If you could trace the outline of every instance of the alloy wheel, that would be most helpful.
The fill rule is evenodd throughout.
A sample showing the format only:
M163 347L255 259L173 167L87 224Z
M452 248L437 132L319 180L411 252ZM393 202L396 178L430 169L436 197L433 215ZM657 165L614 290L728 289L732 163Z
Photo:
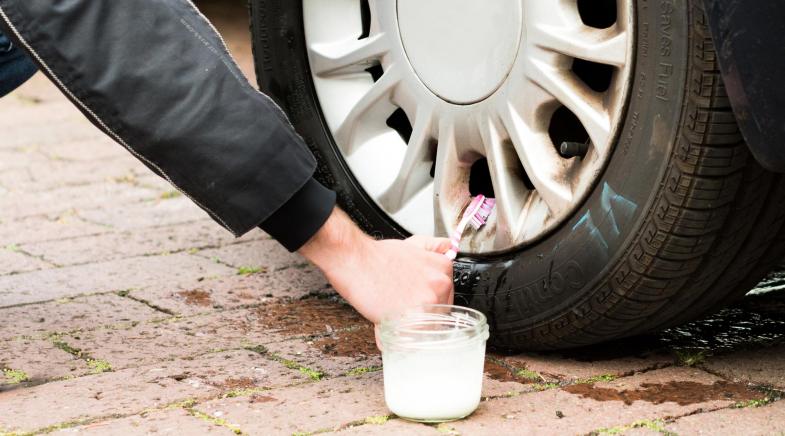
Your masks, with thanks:
M466 253L499 252L537 241L571 216L596 183L613 151L629 91L633 51L633 2L629 0L506 0L495 2L463 0L303 0L304 26L311 72L325 121L343 158L359 184L384 212L410 233L446 236L452 230L470 196L482 193L496 198L497 206L486 227L464 239L461 249Z

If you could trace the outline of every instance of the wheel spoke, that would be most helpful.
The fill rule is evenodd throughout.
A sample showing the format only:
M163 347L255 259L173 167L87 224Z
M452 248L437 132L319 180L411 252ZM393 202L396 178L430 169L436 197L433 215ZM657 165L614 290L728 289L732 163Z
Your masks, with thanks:
M443 121L440 126L434 182L434 227L436 236L448 236L460 218L463 206L470 195L468 189L468 181L469 167L460 162L455 136L454 127L448 122Z
M485 151L496 200L496 224L495 247L504 248L516 243L519 235L520 221L529 193L518 173L520 161L512 144L503 140L492 121L481 122L480 131L485 147Z
M530 32L533 44L574 58L578 58L598 63L621 67L625 65L626 61L628 42L628 32L620 31L613 27L606 29L596 29L583 25L579 25L567 27L550 25L541 23L536 25Z
M311 68L316 75L324 77L361 72L379 62L382 56L390 50L385 34L376 34L360 40L352 39L330 43L314 44L310 45L310 54Z
M361 123L366 118L377 119L385 119L393 112L395 107L391 102L393 94L401 79L396 68L390 67L382 76L354 105L336 130L335 135L336 142L346 156L350 156L359 144L370 137L381 132L385 125L375 126L370 123ZM364 134L358 138L358 133Z
M430 175L430 170L433 163L432 158L432 139L430 133L432 125L432 114L422 107L418 112L413 128L412 135L409 141L403 163L395 179L391 185L379 198L379 203L391 213L397 213L419 192L433 181Z
M546 133L532 131L512 107L503 117L503 121L514 147L529 178L539 194L546 204L553 215L557 215L570 208L573 197L572 190L567 177L569 166L566 159L562 158L556 151L550 139Z
M594 146L600 155L604 155L609 147L609 138L611 129L609 112L603 106L601 95L594 91L567 71L548 65L533 59L530 61L529 78L574 113L581 122L588 133Z

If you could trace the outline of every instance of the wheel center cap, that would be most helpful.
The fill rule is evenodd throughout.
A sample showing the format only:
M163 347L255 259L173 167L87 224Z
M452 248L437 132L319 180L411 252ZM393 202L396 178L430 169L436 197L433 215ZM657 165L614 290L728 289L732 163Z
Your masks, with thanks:
M445 0L397 0L400 35L409 61L422 82L434 93L446 101L458 104L470 104L483 100L495 92L507 77L515 61L521 39L522 23L521 1Z

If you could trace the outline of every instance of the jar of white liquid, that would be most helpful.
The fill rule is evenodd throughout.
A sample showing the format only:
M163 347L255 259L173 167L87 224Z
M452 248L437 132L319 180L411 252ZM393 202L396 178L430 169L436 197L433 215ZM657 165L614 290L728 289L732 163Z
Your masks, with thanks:
M404 419L423 422L442 422L460 419L469 415L478 407L481 397L486 342L489 336L486 316L475 310L456 306L440 305L427 305L385 318L381 323L380 334L382 349L385 396L387 405L391 412Z

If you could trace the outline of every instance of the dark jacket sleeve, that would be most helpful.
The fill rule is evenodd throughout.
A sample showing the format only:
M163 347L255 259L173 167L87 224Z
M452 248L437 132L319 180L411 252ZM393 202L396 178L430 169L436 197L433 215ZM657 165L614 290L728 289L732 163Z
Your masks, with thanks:
M0 0L0 24L8 36L28 51L40 68L91 121L154 171L169 181L236 236L242 234L274 217L277 222L286 222L290 216L307 216L310 231L323 222L334 204L335 196L312 180L315 160L282 111L266 96L256 90L247 82L229 54L220 36L192 4L183 0ZM271 224L273 235L291 249L299 248L303 235L286 240L290 229Z

